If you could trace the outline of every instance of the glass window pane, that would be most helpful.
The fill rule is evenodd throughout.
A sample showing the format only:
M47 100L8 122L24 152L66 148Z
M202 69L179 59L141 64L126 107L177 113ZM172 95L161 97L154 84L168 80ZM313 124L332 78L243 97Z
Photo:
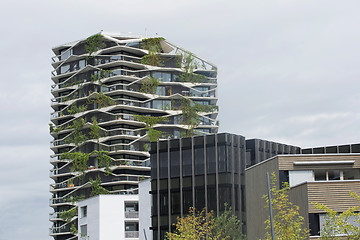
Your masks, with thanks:
M345 180L349 180L360 179L360 169L349 169L347 170L343 170L344 181Z
M324 181L328 180L326 178L326 170L314 170L315 181Z
M192 160L191 149L186 149L182 151L183 169L183 176L191 176L192 174Z
M328 180L340 180L340 170L328 170Z

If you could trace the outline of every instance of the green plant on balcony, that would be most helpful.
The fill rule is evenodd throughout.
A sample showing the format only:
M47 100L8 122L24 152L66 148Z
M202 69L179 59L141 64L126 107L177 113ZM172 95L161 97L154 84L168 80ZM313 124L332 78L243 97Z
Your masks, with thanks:
M81 172L81 174L82 178L85 172L88 168L88 163L89 157L91 153L73 152L67 152L62 154L61 155L60 159L67 159L72 161L72 165L70 169L73 172Z
M102 181L101 180L99 176L97 176L96 180L90 179L91 185L91 191L90 196L94 196L102 194L111 194L110 191L107 190L101 186Z
M111 174L111 170L110 167L112 160L112 158L106 154L108 154L108 151L94 151L90 154L94 154L97 155L97 159L99 160L99 167L101 167L105 168L105 175L107 175Z
M83 79L79 79L79 80L68 82L60 85L60 88L64 88L76 85L79 85L79 88L83 82L84 84L84 80Z
M145 79L144 80L141 86L140 91L141 92L145 93L156 94L157 88L159 86L160 82L157 78L150 76Z
M59 213L59 217L68 223L71 222L72 219L78 214L77 207L73 207L75 208L72 208L66 211Z
M138 115L134 115L135 120L142 122L143 122L146 124L145 129L148 130L148 136L151 142L157 141L161 136L163 133L164 132L160 131L153 129L153 126L157 124L159 122L165 122L169 119L166 117L160 117L150 116Z
M54 132L55 128L55 126L51 123L49 123L49 127L50 133Z
M90 75L91 81L91 82L95 82L98 81L100 85L101 83L102 85L101 79L110 77L111 73L111 70L107 70L99 69L99 70L94 72L94 73Z
M186 137L193 136L194 134L194 130L199 124L200 116L197 114L200 112L213 112L216 110L218 110L218 106L210 105L204 105L194 102L193 101L189 99L184 97L180 102L180 109L182 112L183 124L189 126L189 129L186 130L185 135Z
M116 103L112 98L108 96L103 93L96 93L96 95L95 99L93 98L88 97L87 102L90 103L96 103L98 107L99 108L111 106L116 104Z
M203 75L194 73L194 72L198 67L198 63L196 62L194 57L192 53L184 52L186 53L180 54L178 65L180 67L183 69L183 73L179 76L180 81L182 82L201 83L205 81L206 77Z
M77 146L78 146L82 143L88 139L84 133L83 134L82 129L85 124L85 120L83 118L79 118L75 120L74 120L72 125L70 125L66 128L71 129L73 129L72 133L65 139L65 143L68 144L73 143Z
M141 45L142 48L148 50L148 55L143 56L140 63L154 66L162 66L163 64L163 62L159 54L160 53L162 52L161 41L165 40L163 39L165 38L159 37L155 38L147 38L142 40Z
M150 142L154 142L158 141L163 134L164 132L150 128L148 131L148 135Z
M78 231L76 226L74 222L72 225L71 223L71 232L73 235L77 235Z
M63 102L67 101L72 100L78 97L78 93L76 91L73 95L64 97L61 98L62 102Z
M100 34L96 34L92 36L91 36L86 39L85 50L89 55L87 58L88 59L94 57L91 55L95 52L96 52L101 49L106 47L106 45L103 41L104 36Z
M97 139L98 144L99 143L100 133L100 126L98 124L97 120L95 116L94 116L90 119L92 119L92 125L90 127L90 134L89 132L90 138L95 139Z
M80 105L78 108L76 105L72 105L71 107L67 109L67 113L70 115L72 115L78 113L83 112L87 110L87 105Z

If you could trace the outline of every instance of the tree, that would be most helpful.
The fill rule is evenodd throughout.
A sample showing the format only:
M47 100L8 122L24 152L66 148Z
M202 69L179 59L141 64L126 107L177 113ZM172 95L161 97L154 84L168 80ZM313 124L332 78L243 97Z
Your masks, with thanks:
M274 228L275 238L278 240L297 240L308 239L309 235L309 230L302 227L304 219L299 213L299 207L295 205L289 201L288 192L290 188L288 183L284 182L281 189L277 188L278 184L275 174L276 173L272 173L271 180L271 190L272 206L274 213ZM270 217L265 221L267 233L264 238L268 240L272 239L271 237L271 227ZM267 208L269 203L269 199L267 195L263 195L267 203Z
M245 239L245 235L242 232L242 224L232 212L232 208L225 204L225 210L222 214L217 217L215 217L215 220L213 232L216 233L220 233L220 235L221 239L238 240L239 240Z
M187 240L201 240L205 239L212 240L229 239L227 238L222 238L221 233L217 233L214 231L215 225L215 218L212 217L214 212L210 211L207 215L204 208L201 212L196 212L194 208L190 208L188 215L182 218L177 217L176 230L174 233L168 232L165 237L170 240L180 240L178 239Z
M189 214L182 218L177 218L176 228L176 232L172 233L167 233L167 239L175 240L179 239L192 240L198 240L202 239L215 240L219 239L224 240L241 240L246 238L242 233L241 223L232 213L232 209L225 204L225 210L222 214L215 218L213 211L212 211L207 214L205 212L205 208L200 212L196 212L194 208L189 208Z
M360 210L360 206L356 206L350 207L345 211L341 213L336 212L323 204L317 203L313 203L316 209L324 211L326 214L321 230L321 239L326 239L326 240L330 239L335 240L340 239L344 239L345 236L349 240L353 240L360 239L360 214L358 211ZM360 202L360 196L354 192L350 191L349 195L356 199ZM341 237L338 235L342 235Z

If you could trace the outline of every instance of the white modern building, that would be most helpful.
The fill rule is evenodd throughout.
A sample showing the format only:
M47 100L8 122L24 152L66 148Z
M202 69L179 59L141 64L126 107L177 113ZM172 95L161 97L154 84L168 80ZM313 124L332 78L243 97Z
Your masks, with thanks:
M138 195L98 195L79 202L78 203L78 239L85 240L105 240L116 239L137 240L143 238L139 238L139 218Z

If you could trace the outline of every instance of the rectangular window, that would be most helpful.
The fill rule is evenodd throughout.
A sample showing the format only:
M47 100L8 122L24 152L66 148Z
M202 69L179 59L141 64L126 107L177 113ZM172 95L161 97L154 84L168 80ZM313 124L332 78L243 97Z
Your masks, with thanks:
M183 176L191 176L192 174L192 156L191 149L186 149L182 151L183 169Z
M314 173L315 181L326 181L327 179L326 174L326 170L315 170Z
M81 225L80 228L80 232L82 236L87 236L87 225Z
M87 217L87 206L84 206L80 208L81 210L80 209L81 213L81 218Z

